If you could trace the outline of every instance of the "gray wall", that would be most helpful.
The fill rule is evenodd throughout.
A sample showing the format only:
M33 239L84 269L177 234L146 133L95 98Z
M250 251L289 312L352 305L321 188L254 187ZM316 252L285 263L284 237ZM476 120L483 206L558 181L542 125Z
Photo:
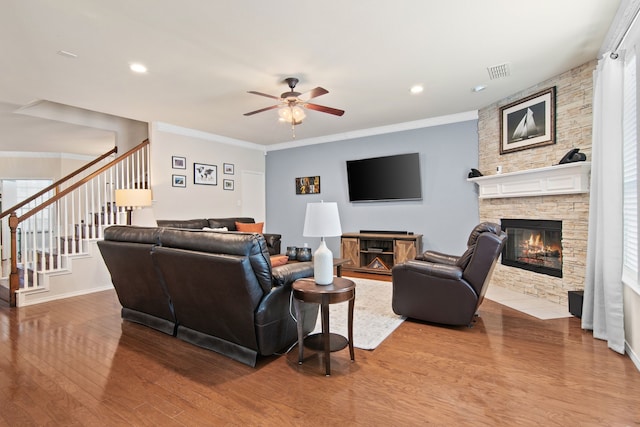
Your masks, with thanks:
M465 180L470 169L478 166L478 141L477 120L457 123L275 151L267 152L266 171L267 219L269 232L282 234L283 253L287 246L301 246L306 243L315 250L319 243L319 238L302 237L306 203L323 201L338 203L343 232L358 232L363 229L380 230L404 230L423 235L423 249L432 249L451 254L461 254L466 248L466 241L471 230L478 222L479 216L476 185ZM423 201L353 203L349 202L347 189L346 160L406 153L420 152ZM295 177L316 176L320 176L321 193L314 195L295 195ZM327 238L327 244L336 257L340 254L340 237Z

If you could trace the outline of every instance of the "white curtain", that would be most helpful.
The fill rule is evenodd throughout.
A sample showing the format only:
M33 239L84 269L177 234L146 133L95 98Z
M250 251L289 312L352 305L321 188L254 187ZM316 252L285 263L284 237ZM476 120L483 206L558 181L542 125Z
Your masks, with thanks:
M625 337L624 330L622 268L623 257L622 198L623 88L624 61L622 55L614 61L607 52L599 62L594 74L593 130L590 202L588 233L587 261L582 318L582 327L593 331L594 338L606 340L610 349L624 354Z

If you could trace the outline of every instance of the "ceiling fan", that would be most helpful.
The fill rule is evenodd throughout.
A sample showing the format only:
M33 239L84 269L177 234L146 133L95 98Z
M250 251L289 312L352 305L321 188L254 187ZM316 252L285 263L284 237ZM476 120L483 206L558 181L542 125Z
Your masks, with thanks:
M292 124L292 128L296 125L301 124L303 119L306 117L303 108L340 116L344 114L343 110L324 106L308 102L309 100L328 93L327 90L321 87L317 87L305 93L300 93L294 90L299 81L297 78L289 77L283 80L289 86L290 91L282 93L279 97L255 91L247 91L249 93L266 97L278 100L280 103L264 108L243 114L247 116L274 109L279 109L279 115L282 120Z

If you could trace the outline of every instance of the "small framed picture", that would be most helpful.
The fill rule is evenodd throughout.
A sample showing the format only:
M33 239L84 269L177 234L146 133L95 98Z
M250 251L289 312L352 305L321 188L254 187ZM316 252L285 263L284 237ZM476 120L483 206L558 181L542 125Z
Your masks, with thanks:
M223 182L223 189L226 190L233 191L234 189L234 180L228 179L224 179Z
M226 163L224 163L223 166L223 173L227 175L234 175L234 164Z
M175 169L186 169L186 157L172 156L172 168Z
M296 194L320 194L320 176L314 176L312 177L303 177L295 178L295 184Z
M194 163L194 184L207 185L217 185L217 166L215 165L204 164L198 163Z
M500 155L508 153L537 147L555 144L555 87L551 87L520 100L504 106L500 108L500 128L501 136Z
M175 187L180 187L185 188L186 186L186 176L184 175L174 175L176 174L172 175L172 186Z

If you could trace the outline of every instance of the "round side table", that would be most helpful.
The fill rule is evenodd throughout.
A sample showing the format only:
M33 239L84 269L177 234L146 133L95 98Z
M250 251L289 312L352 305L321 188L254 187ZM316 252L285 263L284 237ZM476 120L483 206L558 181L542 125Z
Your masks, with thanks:
M351 361L355 360L353 344L353 317L355 294L355 282L341 277L334 277L332 285L317 285L312 278L297 279L292 286L297 322L299 357L299 364L303 363L303 353L304 345L314 348L324 349L325 357L325 375L330 376L330 352L340 350L348 345ZM322 333L309 336L305 341L303 334L303 322L300 302L309 303L316 303L321 305ZM348 338L329 332L329 304L337 303L348 301Z

